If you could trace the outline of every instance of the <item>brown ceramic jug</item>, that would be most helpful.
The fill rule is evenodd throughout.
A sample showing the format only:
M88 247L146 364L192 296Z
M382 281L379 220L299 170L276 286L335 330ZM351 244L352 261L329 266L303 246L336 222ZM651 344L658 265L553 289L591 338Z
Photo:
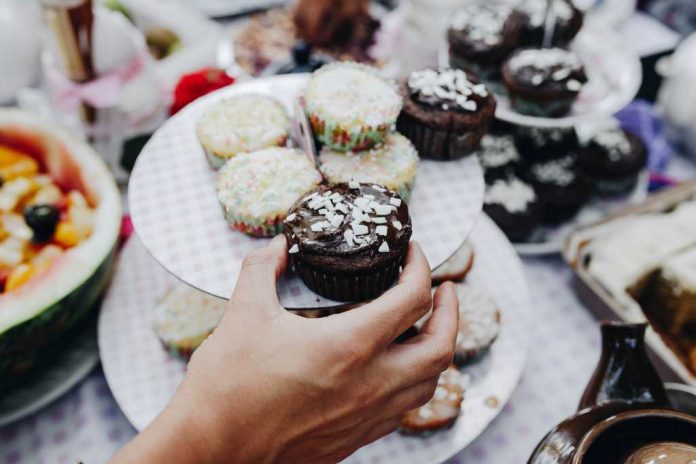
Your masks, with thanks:
M647 323L628 324L611 322L601 322L602 350L599 362L581 398L578 409L579 410L616 401L623 401L643 404L647 407L652 406L668 406L668 401L664 386L646 351L644 339Z
M696 446L696 418L671 410L663 384L647 355L644 339L647 324L629 324L610 322L601 322L602 351L599 363L592 376L581 399L578 412L558 425L545 436L535 449L527 464L573 464L591 462L607 450L597 450L607 439L614 444L624 441L631 444L631 448L620 452L629 453L641 449L640 440L650 439L650 434L654 432L656 420L670 421L666 427L659 427L674 435L654 437L657 441L668 443L672 437L687 437L687 440L678 439L685 447ZM622 424L631 423L630 434L621 431ZM626 457L612 458L611 462L625 463L628 458L628 453Z

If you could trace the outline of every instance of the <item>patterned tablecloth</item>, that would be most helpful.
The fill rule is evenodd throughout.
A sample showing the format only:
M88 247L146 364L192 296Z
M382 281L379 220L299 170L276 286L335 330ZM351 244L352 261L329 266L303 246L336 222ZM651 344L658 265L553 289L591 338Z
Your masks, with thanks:
M523 376L517 390L501 413L481 436L447 464L472 463L515 464L526 461L536 444L552 426L575 411L581 393L599 357L599 333L597 321L577 299L570 285L572 274L558 256L523 260L531 296L534 332ZM59 400L30 417L0 429L0 464L57 464L83 462L88 464L105 462L113 453L131 439L136 432L123 415L115 402L100 368L96 368L87 378ZM674 179L684 180L696 177L696 168L692 160L677 156L671 157L666 174ZM662 143L660 137L652 139L651 149L661 151ZM649 116L639 109L640 126L646 126ZM654 160L661 156L650 156Z
M524 261L531 294L535 320L531 348L521 383L507 406L487 430L471 445L451 461L452 464L470 462L509 464L523 462L541 437L556 423L574 411L580 395L599 356L599 334L596 321L576 298L569 285L571 273L557 257ZM89 377L65 396L43 410L19 422L0 429L0 464L34 463L38 464L89 463L102 463L136 433L120 411L112 396L101 370L97 368Z

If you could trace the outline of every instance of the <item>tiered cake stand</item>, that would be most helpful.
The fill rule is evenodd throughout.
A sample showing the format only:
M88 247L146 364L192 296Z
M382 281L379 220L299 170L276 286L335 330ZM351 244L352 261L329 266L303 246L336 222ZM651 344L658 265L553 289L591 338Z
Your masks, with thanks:
M230 295L237 279L242 259L250 250L266 245L267 239L252 238L230 229L223 218L214 187L215 172L210 168L197 139L195 127L201 112L213 102L232 95L250 93L271 95L282 101L292 114L293 104L308 80L308 74L266 78L240 83L202 98L173 117L154 135L141 154L132 175L129 188L130 210L137 235L125 245L113 284L104 302L99 323L99 345L105 375L119 405L136 428L142 429L163 409L184 376L186 363L169 355L161 346L152 327L152 310L162 295L179 279L198 289L223 298ZM465 370L471 379L460 419L453 428L426 439L410 438L393 434L359 451L349 462L440 462L452 456L478 436L500 411L513 392L523 369L529 334L529 301L520 261L511 245L497 227L481 213L484 191L483 173L475 155L447 163L421 160L409 205L413 226L413 238L421 244L432 268L439 266L469 238L477 252L474 268L467 278L476 281L489 288L501 312L503 322L499 338L483 361ZM279 282L278 291L281 302L288 309L332 308L342 303L327 300L311 292L289 269Z

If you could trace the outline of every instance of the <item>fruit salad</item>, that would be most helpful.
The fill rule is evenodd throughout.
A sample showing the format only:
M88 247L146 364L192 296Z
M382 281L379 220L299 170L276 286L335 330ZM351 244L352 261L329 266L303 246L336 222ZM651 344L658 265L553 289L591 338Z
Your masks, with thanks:
M94 210L79 190L64 191L46 174L41 172L41 166L32 156L7 146L0 145L0 294L15 290L49 269L53 262L68 250L78 245L91 235L94 225Z

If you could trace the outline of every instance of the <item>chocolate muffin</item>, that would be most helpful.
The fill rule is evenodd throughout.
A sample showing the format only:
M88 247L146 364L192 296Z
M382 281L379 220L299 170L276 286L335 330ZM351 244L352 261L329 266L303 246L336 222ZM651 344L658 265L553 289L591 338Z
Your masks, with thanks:
M496 105L493 97L484 84L461 70L443 68L439 69L427 69L413 72L401 88L404 99L404 107L397 121L397 130L411 140L422 158L440 160L447 160L460 158L479 148L481 139L494 115Z
M289 252L295 269L306 285L315 292L327 298L338 301L359 301L377 297L392 285L398 277L400 267L404 261L412 230L407 204L396 193L378 185L351 182L329 186L324 185L300 199L290 210L285 221L284 233L287 239Z
M484 171L484 175L486 182L490 183L499 179L505 179L516 170L520 160L519 154L511 135L486 134L482 139L480 148L477 153L481 165Z
M561 158L568 154L577 152L578 146L578 138L575 129L571 127L546 128L529 126L519 126L514 131L514 141L523 163L530 164Z
M622 194L630 191L635 187L640 171L646 166L647 158L647 151L644 143L638 137L618 127L599 131L584 142L579 152L579 163L585 173L594 181L596 190L603 194Z
M525 17L520 39L521 46L542 47L548 0L524 0L519 2L516 11ZM569 0L553 0L553 11L556 21L553 33L552 45L562 47L567 46L581 29L583 22L583 13Z
M532 187L515 176L511 176L506 179L500 179L487 186L483 208L487 215L495 222L512 242L522 242L529 238L539 222L539 205L537 195Z
M592 191L592 183L582 172L578 167L575 155L571 154L559 159L533 164L521 173L521 177L532 185L539 201L542 222L556 224L572 218L589 199Z
M503 81L507 90L513 109L520 113L534 116L547 117L561 117L568 114L579 93L587 79L582 63L577 55L573 52L559 48L549 48L545 49L523 49L513 54L503 65Z
M486 4L478 2L469 3L455 14L449 26L447 34L449 46L449 54L450 66L470 72L477 76L494 89L500 85L501 74L500 70L503 62L518 46L526 16L516 12L508 5L496 3Z

